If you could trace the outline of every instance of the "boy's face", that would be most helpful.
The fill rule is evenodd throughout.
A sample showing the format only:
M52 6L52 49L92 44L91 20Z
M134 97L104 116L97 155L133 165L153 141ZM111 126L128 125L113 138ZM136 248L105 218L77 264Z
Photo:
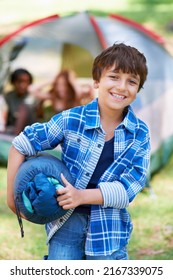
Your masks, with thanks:
M99 90L98 91L98 95L99 105L103 107L104 106L105 106L111 110L122 110L122 113L125 107L126 107L133 102L136 98L137 93L139 89L140 79L139 75L137 75L130 73L125 73L120 70L115 70L115 66L111 67L103 70L100 80L101 81L94 81L94 87Z

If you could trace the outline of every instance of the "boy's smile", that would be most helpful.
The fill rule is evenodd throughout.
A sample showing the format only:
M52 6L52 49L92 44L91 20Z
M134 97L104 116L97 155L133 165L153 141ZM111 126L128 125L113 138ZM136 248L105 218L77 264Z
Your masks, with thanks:
M107 109L118 110L122 110L134 101L136 98L137 93L139 89L140 79L139 75L137 75L130 73L125 73L121 71L123 70L116 70L114 65L113 67L103 70L100 80L101 81L95 81L94 83L94 87L99 89L98 90L98 94L99 104L102 103L102 108L106 106Z
M110 92L110 93L114 99L118 102L120 101L120 102L124 100L126 97L125 96L114 93Z

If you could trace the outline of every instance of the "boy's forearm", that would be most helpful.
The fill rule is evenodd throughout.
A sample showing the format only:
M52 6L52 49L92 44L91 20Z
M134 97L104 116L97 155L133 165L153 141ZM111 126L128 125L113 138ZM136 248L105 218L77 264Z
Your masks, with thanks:
M22 163L25 159L25 156L20 153L12 146L10 149L8 160L7 173L7 203L10 209L14 212L17 212L15 211L14 196L14 182L15 176L18 170L18 169Z
M81 198L81 205L84 204L90 204L103 205L103 197L101 192L100 189L87 189L83 190L79 190Z

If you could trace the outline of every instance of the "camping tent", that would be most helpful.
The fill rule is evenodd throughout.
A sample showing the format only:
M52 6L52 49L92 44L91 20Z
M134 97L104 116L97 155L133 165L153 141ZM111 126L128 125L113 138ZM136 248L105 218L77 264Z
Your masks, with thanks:
M92 60L100 51L116 42L123 42L139 49L147 57L149 73L145 87L141 91L133 105L134 109L138 116L144 120L149 126L151 137L151 143L152 153L150 170L151 174L156 171L166 163L173 150L173 127L170 123L173 116L172 106L173 102L173 59L164 47L164 41L161 37L145 28L141 25L133 21L118 15L98 15L98 13L86 12L80 12L61 17L56 15L32 22L22 27L0 40L0 86L2 87L8 76L9 71L13 70L18 67L24 67L32 72L36 80L43 80L53 76L63 67L74 68L79 76L90 77L91 71Z

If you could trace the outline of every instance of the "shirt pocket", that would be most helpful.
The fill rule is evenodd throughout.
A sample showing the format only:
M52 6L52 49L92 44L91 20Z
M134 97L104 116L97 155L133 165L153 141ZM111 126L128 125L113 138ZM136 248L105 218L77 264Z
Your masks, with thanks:
M81 162L81 161L87 152L89 148L89 145L90 141L86 137L79 135L76 133L75 133L72 132L67 134L64 143L64 152L65 156L69 157L74 160L77 161Z

